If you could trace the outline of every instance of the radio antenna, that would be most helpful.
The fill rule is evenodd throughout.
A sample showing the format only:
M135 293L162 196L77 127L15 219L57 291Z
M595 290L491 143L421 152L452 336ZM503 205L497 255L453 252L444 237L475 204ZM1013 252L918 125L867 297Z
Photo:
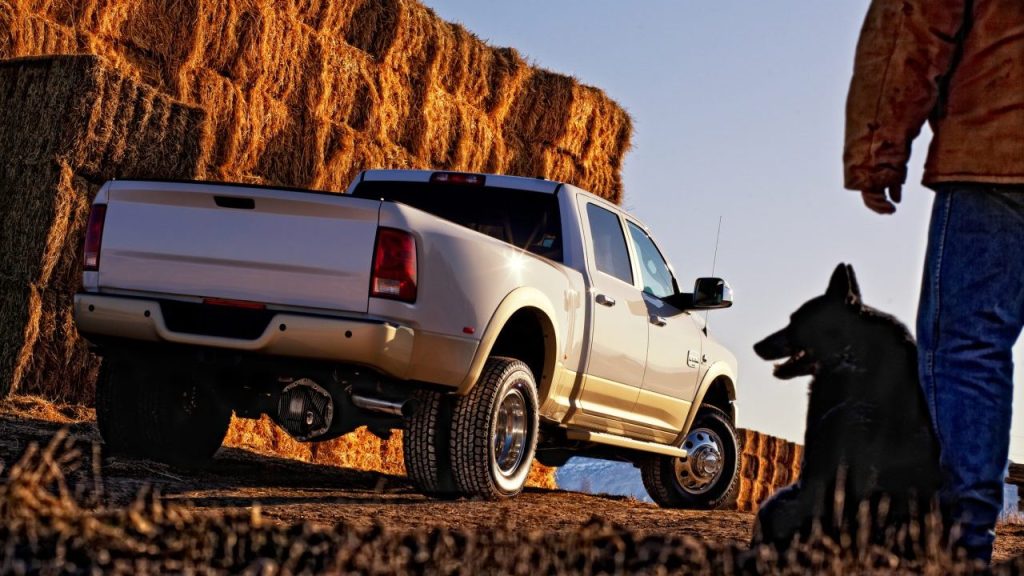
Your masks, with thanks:
M717 256L719 247L721 227L723 218L720 214L716 235L716 238L711 275L714 278L717 264ZM705 322L704 331L707 335L709 319L709 310L705 310Z

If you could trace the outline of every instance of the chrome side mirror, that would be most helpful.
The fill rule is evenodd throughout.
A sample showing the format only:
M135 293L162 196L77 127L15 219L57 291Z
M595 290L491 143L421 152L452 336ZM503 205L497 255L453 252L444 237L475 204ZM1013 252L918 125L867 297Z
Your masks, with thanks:
M733 293L731 288L727 282L720 278L706 277L696 279L693 296L692 309L703 310L721 309L731 307L733 303Z

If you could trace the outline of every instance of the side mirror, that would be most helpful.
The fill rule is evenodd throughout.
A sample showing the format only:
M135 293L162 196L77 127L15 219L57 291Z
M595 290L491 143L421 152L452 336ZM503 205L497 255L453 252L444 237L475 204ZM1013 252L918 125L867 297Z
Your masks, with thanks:
M733 302L733 293L731 288L727 282L720 278L706 277L696 279L693 296L692 309L707 310L728 308L732 306Z

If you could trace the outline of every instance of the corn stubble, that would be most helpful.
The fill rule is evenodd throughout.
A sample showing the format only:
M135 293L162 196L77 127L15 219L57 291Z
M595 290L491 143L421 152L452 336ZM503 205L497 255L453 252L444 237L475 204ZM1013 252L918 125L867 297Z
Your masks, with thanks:
M287 574L310 573L414 574L546 573L615 574L710 574L899 573L970 574L978 568L952 559L936 544L920 549L916 560L899 559L884 547L862 546L854 553L847 536L840 543L818 536L780 556L769 548L747 550L737 545L707 543L690 537L644 536L596 517L574 530L542 533L497 526L479 531L444 528L397 531L380 526L357 527L341 523L330 527L307 524L283 525L262 520L258 504L247 512L221 514L199 513L186 503L163 501L157 493L144 488L126 508L113 505L105 500L98 449L76 444L61 432L46 446L31 445L0 481L0 573L73 572L114 573L208 573ZM1021 561L996 567L996 573L1019 573Z

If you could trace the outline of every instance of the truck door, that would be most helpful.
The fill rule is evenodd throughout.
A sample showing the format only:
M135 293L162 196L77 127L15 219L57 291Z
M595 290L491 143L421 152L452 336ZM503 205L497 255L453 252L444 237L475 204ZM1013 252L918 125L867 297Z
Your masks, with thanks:
M682 429L697 389L702 359L703 333L690 313L680 311L662 301L661 297L672 295L677 291L677 285L670 268L650 236L641 228L632 222L627 223L640 268L647 314L649 332L647 358L643 381L634 412L648 424L669 433L666 437L677 435Z
M640 291L635 286L633 269L621 217L614 212L581 198L588 223L587 238L589 245L588 262L593 282L589 305L593 311L589 358L579 403L583 412L588 415L631 421L635 420L633 411L642 384L647 351L648 333L647 306Z

